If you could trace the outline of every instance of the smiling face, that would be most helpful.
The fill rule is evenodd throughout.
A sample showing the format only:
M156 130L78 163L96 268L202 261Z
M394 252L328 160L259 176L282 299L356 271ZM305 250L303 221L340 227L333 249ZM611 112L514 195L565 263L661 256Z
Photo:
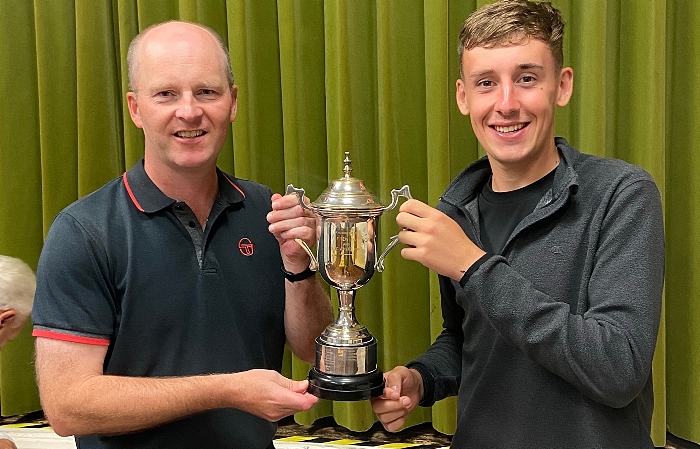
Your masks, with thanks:
M236 114L236 86L229 85L226 67L226 57L215 37L206 30L193 24L177 22L170 22L151 29L143 36L135 55L133 90L126 95L131 117L136 126L143 129L145 140L145 158L146 170L151 176L169 172L203 168L211 170L216 164L216 159L225 141L230 125Z
M563 106L567 104L571 95L573 83L573 71L569 68L557 69L550 48L541 40L529 38L520 43L487 48L475 47L462 53L462 78L457 81L457 102L461 112L469 116L476 136L488 155L493 171L493 189L510 190L528 185L550 172L559 161L554 139L554 115L556 106Z

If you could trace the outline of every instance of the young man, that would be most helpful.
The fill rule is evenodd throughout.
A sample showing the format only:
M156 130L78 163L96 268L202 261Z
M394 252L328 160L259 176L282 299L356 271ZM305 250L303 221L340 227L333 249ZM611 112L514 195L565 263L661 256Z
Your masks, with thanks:
M53 428L59 435L75 435L79 448L271 448L277 419L311 407L319 400L306 392L307 381L296 382L279 375L285 343L301 358L312 363L316 354L314 340L334 318L328 298L308 266L310 259L294 239L316 242L315 217L305 214L294 195L283 197L254 182L234 178L218 170L215 164L238 106L227 50L213 30L192 23L169 22L148 28L131 42L128 59L131 92L126 95L132 120L145 134L145 158L122 176L66 208L54 219L40 258L33 320L37 346L37 371L43 408Z
M459 111L470 116L472 127L487 156L466 168L445 191L436 210L414 199L403 204L397 217L404 258L417 261L439 274L444 328L432 346L419 358L386 374L385 395L373 401L373 408L388 431L398 429L416 405L428 406L449 395L458 395L458 421L451 448L653 448L649 433L653 406L651 367L660 317L664 264L663 220L659 192L650 175L625 162L583 154L554 134L554 108L566 105L572 93L573 70L563 66L563 24L559 12L546 2L507 0L481 7L464 22L460 36L461 78L456 82Z

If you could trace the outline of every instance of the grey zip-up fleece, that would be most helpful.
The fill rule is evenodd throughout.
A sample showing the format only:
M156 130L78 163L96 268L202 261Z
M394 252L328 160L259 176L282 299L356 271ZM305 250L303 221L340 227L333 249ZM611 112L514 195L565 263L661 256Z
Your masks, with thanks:
M649 434L653 403L651 367L660 319L664 270L664 243L663 216L659 191L649 173L623 161L582 154L560 137L555 140L561 156L552 187L508 239L502 254L488 257L463 284L440 276L444 329L427 352L408 365L424 375L424 395L421 405L427 406L447 396L458 394L458 423L451 447L496 449L595 448L617 449L654 448ZM446 190L437 207L461 225L467 235L481 247L477 196L492 172L485 157L466 168Z

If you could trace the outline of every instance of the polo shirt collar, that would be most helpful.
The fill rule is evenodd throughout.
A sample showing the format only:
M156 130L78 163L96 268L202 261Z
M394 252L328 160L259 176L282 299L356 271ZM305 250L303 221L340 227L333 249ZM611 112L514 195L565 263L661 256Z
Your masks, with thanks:
M143 158L129 170L122 175L124 186L133 204L141 211L147 213L153 213L169 207L177 201L167 196L154 184L145 171ZM217 168L217 172L219 189L219 196L230 204L240 202L245 199L245 193L235 184L235 179L224 173Z
M230 204L241 202L245 199L245 192L235 183L236 179L232 176L227 174L217 168L217 172L219 189L219 196L225 200Z

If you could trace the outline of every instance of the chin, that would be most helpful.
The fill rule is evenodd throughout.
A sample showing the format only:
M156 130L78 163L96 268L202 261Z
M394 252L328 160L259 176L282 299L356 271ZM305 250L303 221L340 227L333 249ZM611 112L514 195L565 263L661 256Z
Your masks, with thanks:
M199 155L191 154L186 154L176 158L173 161L174 164L179 167L185 169L194 169L203 168L216 165L217 158L216 155L206 154L197 154Z

